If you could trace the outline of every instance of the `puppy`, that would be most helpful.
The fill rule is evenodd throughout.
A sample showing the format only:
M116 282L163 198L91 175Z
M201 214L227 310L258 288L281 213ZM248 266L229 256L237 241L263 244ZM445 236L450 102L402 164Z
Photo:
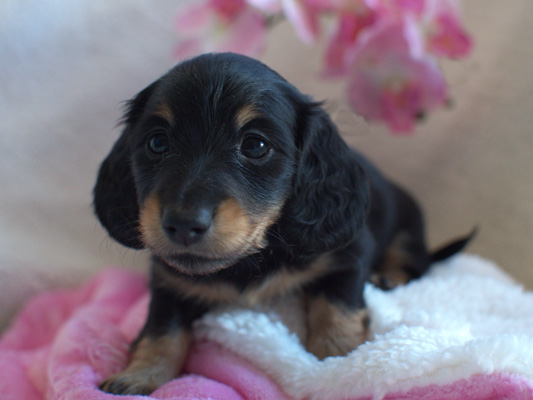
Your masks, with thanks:
M101 166L94 192L95 213L111 236L124 245L137 249L148 248L153 254L151 273L151 301L146 324L131 348L131 359L126 369L106 380L101 386L104 391L119 394L148 394L180 373L191 338L191 323L219 304L253 305L288 293L296 293L305 300L307 328L305 347L319 358L346 354L366 340L369 321L363 296L364 283L370 279L386 286L404 283L423 274L432 260L426 248L422 214L415 202L406 192L387 180L365 159L347 146L321 105L301 93L278 74L256 60L233 54L208 54L183 62L141 92L128 103L122 134ZM438 258L448 257L450 251L443 250Z

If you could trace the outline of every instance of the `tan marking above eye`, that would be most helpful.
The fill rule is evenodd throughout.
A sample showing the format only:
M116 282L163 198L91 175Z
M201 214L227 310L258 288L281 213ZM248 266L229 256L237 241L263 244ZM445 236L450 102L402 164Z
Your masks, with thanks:
M236 121L236 124L239 129L241 128L247 123L260 116L259 112L256 109L254 105L248 104L250 105L246 105L239 110L237 112L235 117Z
M165 103L160 103L156 108L156 109L153 115L157 116L166 120L169 124L173 124L174 120L174 116L171 109L169 105Z

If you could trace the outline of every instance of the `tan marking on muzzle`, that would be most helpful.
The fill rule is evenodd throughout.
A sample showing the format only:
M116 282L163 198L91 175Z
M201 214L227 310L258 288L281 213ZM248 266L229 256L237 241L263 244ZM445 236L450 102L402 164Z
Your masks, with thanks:
M145 245L152 247L158 247L167 242L167 238L161 228L161 211L160 202L157 194L151 194L145 201L141 207L139 219L142 239Z
M217 207L212 225L202 240L190 246L186 250L168 239L162 228L161 213L161 206L158 196L154 193L147 198L141 208L139 220L141 236L144 244L153 250L160 256L171 255L181 251L190 254L216 259L220 258L235 259L257 252L266 245L266 233L271 224L278 218L280 207L266 210L265 215L255 216L249 216L236 199L232 198L225 200Z
M233 198L226 199L218 206L213 223L213 231L211 236L213 240L214 250L225 253L232 253L245 247L250 243L250 237L254 230L252 222L242 207L237 200Z
M249 216L236 199L231 198L222 202L219 206L216 213L214 221L214 229L211 237L217 250L225 254L233 254L237 252L250 254L259 251L267 245L266 234L268 229L279 217L281 206L268 209L261 215L253 215Z

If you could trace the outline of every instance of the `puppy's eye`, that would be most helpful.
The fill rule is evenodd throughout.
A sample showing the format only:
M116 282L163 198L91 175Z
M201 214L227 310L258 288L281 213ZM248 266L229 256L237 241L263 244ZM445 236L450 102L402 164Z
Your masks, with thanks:
M150 151L156 154L161 154L167 152L169 148L169 144L168 139L166 135L162 133L156 133L149 138L148 143L148 147Z
M261 158L268 154L271 148L270 144L263 139L257 136L247 136L243 141L240 148L241 153L248 158L257 159Z

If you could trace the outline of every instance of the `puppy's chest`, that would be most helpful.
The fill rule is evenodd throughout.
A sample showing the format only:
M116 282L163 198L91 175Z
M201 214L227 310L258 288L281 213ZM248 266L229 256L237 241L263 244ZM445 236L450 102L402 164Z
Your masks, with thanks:
M255 279L242 288L231 280L202 282L195 281L189 278L164 273L165 286L174 290L177 296L199 301L207 305L228 304L246 307L253 307L275 298L284 296L302 289L306 285L317 280L326 273L329 263L325 262L325 257L320 257L305 268L282 267L263 278Z

